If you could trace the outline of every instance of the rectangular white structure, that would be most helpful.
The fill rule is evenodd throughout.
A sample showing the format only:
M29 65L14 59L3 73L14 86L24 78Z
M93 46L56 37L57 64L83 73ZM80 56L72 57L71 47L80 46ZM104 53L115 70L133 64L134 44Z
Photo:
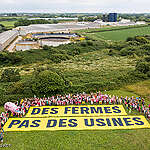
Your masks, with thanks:
M9 30L11 31L7 31L0 34L0 51L4 50L18 35L18 31L16 30Z

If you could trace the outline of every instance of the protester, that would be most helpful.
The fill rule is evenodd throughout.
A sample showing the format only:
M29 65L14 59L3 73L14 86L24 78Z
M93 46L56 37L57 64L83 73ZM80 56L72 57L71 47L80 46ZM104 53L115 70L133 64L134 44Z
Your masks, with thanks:
M0 142L3 143L4 132L3 128L0 128Z
M102 94L100 91L96 93L87 94L84 92L79 94L79 93L72 95L70 94L62 96L63 95L57 95L56 97L52 96L53 97L47 97L39 98L35 96L33 98L29 98L21 99L21 101L19 103L18 100L15 104L16 109L15 112L11 113L12 116L19 117L23 117L28 111L31 106L55 106L76 105L80 105L89 104L94 105L92 104L105 105L111 105L116 104L114 105L122 104L126 107L130 114L133 111L138 111L136 112L143 113L149 120L150 118L150 103L148 107L146 107L144 98L138 97L127 97L127 95L124 99L121 95L120 99L118 96L113 96L106 94ZM2 112L0 116L0 126L2 126L2 128L8 119L9 115L9 113L8 112Z

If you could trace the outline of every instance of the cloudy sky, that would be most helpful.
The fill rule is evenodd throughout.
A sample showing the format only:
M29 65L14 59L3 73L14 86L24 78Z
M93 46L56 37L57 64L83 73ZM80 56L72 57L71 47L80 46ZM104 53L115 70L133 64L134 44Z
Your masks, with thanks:
M41 12L56 13L75 12L101 12L106 13L111 11L111 12L130 13L140 13L144 12L146 13L150 13L150 0L0 0L0 11L1 13L6 12Z

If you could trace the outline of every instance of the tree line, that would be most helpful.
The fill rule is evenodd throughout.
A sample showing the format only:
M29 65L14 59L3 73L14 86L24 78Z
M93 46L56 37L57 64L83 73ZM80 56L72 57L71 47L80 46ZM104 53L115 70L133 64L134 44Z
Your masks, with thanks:
M14 23L15 28L16 27L21 26L27 26L33 24L51 24L55 23L55 24L59 22L56 20L52 20L38 19L34 20L22 19L18 19L17 22Z

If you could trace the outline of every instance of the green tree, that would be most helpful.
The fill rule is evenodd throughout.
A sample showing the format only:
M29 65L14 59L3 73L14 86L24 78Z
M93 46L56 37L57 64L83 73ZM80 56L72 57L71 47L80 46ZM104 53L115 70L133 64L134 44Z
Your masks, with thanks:
M136 66L136 70L145 74L146 73L149 71L150 71L150 67L149 63L145 62L138 62Z
M50 71L47 70L45 71L40 72L37 76L34 77L34 80L32 85L32 89L34 93L39 95L43 95L45 94L50 95L54 94L54 95L62 92L65 87L65 82L62 77L57 74L57 73Z
M83 17L79 16L81 17L78 17L78 21L80 22L84 21Z
M145 44L150 42L144 37L137 36L136 38L135 36L135 40L141 43L141 44Z
M133 37L129 37L125 40L128 42L129 41L134 41L136 39Z
M43 48L43 50L49 50L50 48L50 46L44 45Z

